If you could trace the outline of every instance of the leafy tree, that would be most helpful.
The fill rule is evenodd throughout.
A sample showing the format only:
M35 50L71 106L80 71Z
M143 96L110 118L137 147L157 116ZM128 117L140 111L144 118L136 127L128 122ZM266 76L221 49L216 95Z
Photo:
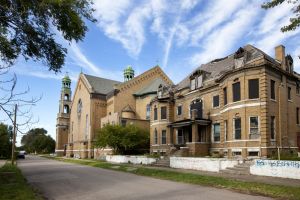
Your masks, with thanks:
M23 136L21 140L21 144L23 145L24 150L25 150L30 153L49 153L54 152L55 148L55 141L50 137L52 136L47 135L46 136L47 132L45 129L41 128L34 128L36 129L31 129L27 134Z
M6 125L1 123L0 126L0 158L9 158L11 155L11 135L11 129Z
M106 125L106 126L99 130L97 136L95 144L96 148L97 147L103 148L108 146L113 149L114 153L123 155L126 154L137 154L145 152L145 150L149 148L149 132L135 126L131 125L125 127L118 125Z
M31 57L35 61L39 60L44 61L51 70L58 72L61 68L63 66L67 50L55 41L55 29L61 32L65 40L70 42L74 40L77 42L83 39L87 30L88 30L86 25L84 19L94 22L97 21L91 16L94 10L92 7L92 0L0 0L0 57L2 61L10 66L21 54L27 61Z
M299 0L270 0L272 1L265 2L262 6L262 8L267 9L273 8L285 2L294 4L295 5L292 9L292 11L295 15L295 17L290 18L290 24L287 25L281 28L281 31L284 32L293 31L300 26L300 4Z

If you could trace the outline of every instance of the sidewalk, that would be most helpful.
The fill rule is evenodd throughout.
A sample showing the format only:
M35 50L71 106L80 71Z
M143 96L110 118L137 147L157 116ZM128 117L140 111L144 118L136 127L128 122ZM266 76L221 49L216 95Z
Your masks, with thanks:
M275 177L264 176L248 175L229 174L225 173L219 173L203 171L194 170L180 169L152 166L143 166L146 168L163 170L177 172L185 173L189 173L207 176L221 177L236 180L248 182L265 183L265 184L278 185L287 186L300 187L300 180L296 179L279 178Z

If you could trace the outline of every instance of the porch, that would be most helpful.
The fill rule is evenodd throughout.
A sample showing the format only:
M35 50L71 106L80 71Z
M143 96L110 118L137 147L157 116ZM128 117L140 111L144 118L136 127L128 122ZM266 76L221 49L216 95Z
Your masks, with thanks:
M194 120L188 119L180 121L178 121L171 124L170 125L172 131L171 132L171 138L173 138L173 143L177 150L183 150L187 151L188 155L199 156L205 156L209 155L210 141L210 127L211 121L207 119L196 119Z

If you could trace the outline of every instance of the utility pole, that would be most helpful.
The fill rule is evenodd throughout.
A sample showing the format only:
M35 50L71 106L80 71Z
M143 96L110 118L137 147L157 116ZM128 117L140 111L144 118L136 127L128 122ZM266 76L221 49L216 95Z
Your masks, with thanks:
M17 130L16 123L17 107L17 104L15 104L14 116L13 127L13 135L12 148L11 163L13 165L14 165L15 155L15 150L16 134L17 131L16 128Z

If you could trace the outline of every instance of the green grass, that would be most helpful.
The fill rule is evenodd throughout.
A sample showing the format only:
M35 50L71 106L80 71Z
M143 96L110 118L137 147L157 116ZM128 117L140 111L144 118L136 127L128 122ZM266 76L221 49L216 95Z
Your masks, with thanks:
M0 168L0 200L29 200L42 199L36 195L32 188L28 185L21 172L17 167L17 166L9 164L5 164L4 166Z
M147 176L161 179L187 183L228 189L236 191L243 193L260 195L272 197L274 198L294 200L300 200L300 187L283 186L252 182L247 182L230 179L219 177L210 176L194 174L190 173L179 172L149 168L141 166L128 165L124 164L112 164L107 162L101 161L92 160L84 159L86 160L67 159L55 157L46 157L58 160L67 162L74 163L96 167L113 170L136 174L137 175Z

